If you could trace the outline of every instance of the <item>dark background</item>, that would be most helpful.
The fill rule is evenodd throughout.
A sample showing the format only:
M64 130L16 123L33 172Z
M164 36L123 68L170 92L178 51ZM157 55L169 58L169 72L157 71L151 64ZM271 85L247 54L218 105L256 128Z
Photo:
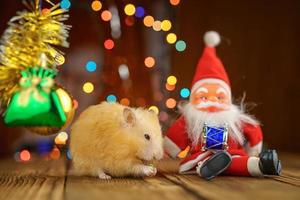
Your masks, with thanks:
M190 87L191 82L196 65L203 48L202 36L206 30L216 30L222 35L223 40L217 51L227 70L231 80L233 96L238 99L246 92L247 96L246 101L257 105L250 112L262 122L265 140L268 147L291 152L300 152L300 134L298 130L300 91L299 49L300 43L300 1L294 0L259 0L235 1L231 0L223 1L182 0L178 6L171 6L168 0L139 1L111 0L102 1L105 10L109 5L116 5L119 11L122 29L122 37L115 41L115 49L108 51L103 48L103 41L110 36L110 30L109 23L100 20L100 12L93 12L90 7L91 0L73 0L70 12L70 19L67 23L73 25L69 40L71 45L69 49L63 49L66 53L66 62L62 67L57 81L65 86L79 102L78 114L89 105L98 103L106 98L108 94L113 93L120 97L129 97L132 106L144 106L157 105L169 114L169 119L163 123L165 130L178 115L175 110L165 109L163 101L170 96L179 100L179 89L183 87ZM178 53L173 46L164 42L165 32L155 32L150 28L144 26L141 19L135 19L135 24L129 27L124 24L125 15L123 9L128 2L143 6L147 13L160 20L170 19L173 25L172 30L181 39L186 40L187 48L183 53ZM24 134L24 130L20 128L9 128L0 123L0 154L8 154L13 148L14 142ZM7 28L6 22L19 10L23 10L23 6L20 0L0 0L0 34ZM117 73L118 67L122 63L127 63L131 74L130 82L122 82ZM166 77L173 73L178 79L176 90L172 92L165 91L163 87ZM96 73L88 73L83 69L87 60L95 60L100 68ZM88 95L82 92L82 84L87 80L93 82L95 86L95 91ZM156 58L156 67L149 69L144 66L143 59L150 55ZM163 94L163 100L157 100L154 95L160 89Z

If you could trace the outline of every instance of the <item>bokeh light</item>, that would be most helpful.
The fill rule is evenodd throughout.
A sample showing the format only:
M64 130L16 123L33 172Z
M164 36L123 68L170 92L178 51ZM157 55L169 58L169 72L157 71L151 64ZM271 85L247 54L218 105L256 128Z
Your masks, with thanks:
M159 110L157 106L151 106L150 105L149 110L152 110L154 113L159 114Z
M173 91L175 89L175 85L171 85L167 83L166 82L165 86L168 91Z
M77 109L79 105L77 100L74 99L73 101L73 105L74 109Z
M96 0L94 0L91 5L92 9L92 10L96 11L100 11L102 7L102 3L100 1Z
M179 4L180 2L180 0L169 0L171 5L175 6Z
M85 82L87 83L84 83L83 87L83 91L86 93L92 93L94 89L94 85L90 82Z
M30 160L31 156L30 152L27 150L22 150L20 153L20 157L21 161L25 161L25 162Z
M143 17L145 15L145 11L143 7L140 6L136 7L136 9L135 16L139 18Z
M45 8L43 9L42 10L42 14L45 15L50 13L50 9Z
M147 57L146 59L145 57L144 63L146 67L151 68L155 65L155 59L152 57Z
M132 4L127 4L124 9L125 14L129 16L130 16L134 15L136 10L134 5Z
M190 90L187 88L182 88L180 91L180 96L183 98L188 98L190 94Z
M181 52L185 50L186 48L186 44L183 40L179 40L177 41L175 46L177 51Z
M101 17L103 21L107 21L111 20L112 16L111 12L107 10L105 10L101 13Z
M94 72L96 70L97 66L96 62L95 62L91 60L87 62L85 67L88 72Z
M111 39L106 39L104 43L104 45L105 49L109 50L113 49L114 45L114 41Z
M67 133L63 131L64 132L61 132L56 136L54 142L55 140L55 144L60 145L65 145L68 139L68 135Z
M167 121L169 116L165 111L161 111L159 114L159 120L165 122L163 121Z
M106 101L110 103L113 103L117 101L117 97L115 95L111 94L107 96Z
M67 159L71 160L72 158L70 149L68 149L66 154L67 158Z
M174 108L175 108L176 104L176 100L173 98L168 98L165 104L166 104L166 107L171 109Z
M72 3L68 0L62 0L60 4L61 8L66 10L70 8L71 4Z
M121 104L125 106L129 106L130 102L131 101L127 98L123 98L120 100L120 104Z
M56 147L54 147L50 154L50 158L53 159L58 159L60 156L60 150Z
M177 82L177 78L174 76L172 75L167 78L167 83L170 85L175 85Z
M133 26L135 22L135 21L134 17L130 16L127 16L125 19L125 24L128 26Z
M149 16L144 17L143 22L146 27L152 27L152 26L154 22L154 18L152 16L148 15Z
M119 74L121 79L124 80L128 79L130 75L128 67L126 64L121 64L118 69Z
M169 44L174 44L176 42L177 38L176 34L172 33L168 33L170 34L167 34L166 39Z
M168 20L163 20L161 23L161 29L164 31L169 31L171 29L172 25L170 21Z
M146 105L146 101L145 98L141 97L138 97L136 100L136 102L137 106L144 107Z
M157 20L158 21L154 21L153 26L152 24L153 30L158 31L162 30L161 29L161 21Z

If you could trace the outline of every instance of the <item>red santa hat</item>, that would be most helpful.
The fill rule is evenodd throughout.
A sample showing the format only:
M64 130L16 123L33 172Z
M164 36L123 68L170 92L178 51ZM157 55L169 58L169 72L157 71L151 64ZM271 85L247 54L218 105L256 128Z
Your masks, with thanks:
M204 34L204 41L206 46L200 59L199 59L195 74L193 79L191 91L193 92L194 90L198 88L198 86L204 83L218 83L222 85L227 91L230 97L231 95L230 82L228 76L224 67L220 59L217 57L215 47L216 46L220 43L220 36L217 32L213 31L209 31Z

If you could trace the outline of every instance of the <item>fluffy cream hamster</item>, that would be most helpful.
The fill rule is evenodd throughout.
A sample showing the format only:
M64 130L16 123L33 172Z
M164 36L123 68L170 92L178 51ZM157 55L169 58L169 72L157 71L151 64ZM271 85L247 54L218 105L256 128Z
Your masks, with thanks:
M72 157L73 169L73 174L78 175L85 175L98 176L102 179L109 179L113 177L134 176L138 177L149 176L154 176L157 171L155 167L147 164L152 161L161 159L163 157L162 136L161 129L157 115L153 112L140 108L132 108L121 105L117 103L111 103L104 102L90 107L83 111L71 128L70 148Z

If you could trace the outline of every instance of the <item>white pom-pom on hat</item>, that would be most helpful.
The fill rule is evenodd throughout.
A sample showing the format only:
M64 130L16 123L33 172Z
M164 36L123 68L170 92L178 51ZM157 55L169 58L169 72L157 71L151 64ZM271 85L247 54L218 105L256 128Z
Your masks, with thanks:
M215 31L209 31L205 33L203 38L206 45L206 46L213 47L217 46L220 42L221 41L219 33Z

